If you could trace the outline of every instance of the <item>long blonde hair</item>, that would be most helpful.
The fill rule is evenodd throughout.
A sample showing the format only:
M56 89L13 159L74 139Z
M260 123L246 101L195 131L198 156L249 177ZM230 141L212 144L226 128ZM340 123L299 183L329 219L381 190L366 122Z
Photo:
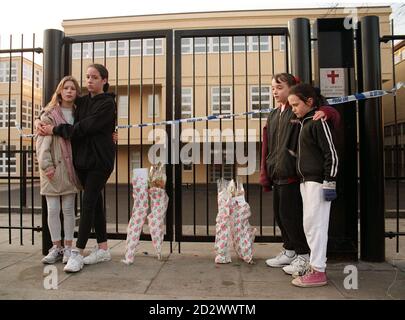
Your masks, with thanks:
M77 80L72 76L64 76L66 77L62 78L57 87L49 103L45 106L44 111L47 112L51 111L55 106L60 105L61 105L62 101L62 97L61 94L64 86L67 81L69 81L73 82L76 89L76 91L77 97L81 92L80 87Z

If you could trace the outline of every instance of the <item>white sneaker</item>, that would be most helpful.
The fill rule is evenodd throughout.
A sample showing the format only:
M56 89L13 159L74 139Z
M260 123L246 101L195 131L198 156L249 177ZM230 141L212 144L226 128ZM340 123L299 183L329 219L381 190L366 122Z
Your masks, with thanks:
M309 263L309 254L304 254L306 255L298 255L295 260L292 261L290 265L283 267L283 271L286 273L291 275L296 274L302 274L307 270Z
M62 260L63 264L66 264L68 261L71 255L71 252L72 248L70 247L65 247L63 251L63 258Z
M289 265L292 261L296 259L297 256L295 252L291 258L289 255L288 256L286 250L283 250L280 254L275 257L276 258L267 259L265 263L269 266L272 267L278 267L278 268Z
M48 255L44 257L41 261L42 263L47 264L53 264L57 262L58 261L62 260L62 258L63 248L62 248L55 245L48 251Z
M95 247L90 254L83 259L85 265L95 264L100 262L109 261L111 260L111 255L109 249L106 250Z
M68 260L67 264L64 268L64 271L67 272L76 272L80 271L83 267L84 263L83 262L83 257L78 249L73 249L72 248L70 257Z

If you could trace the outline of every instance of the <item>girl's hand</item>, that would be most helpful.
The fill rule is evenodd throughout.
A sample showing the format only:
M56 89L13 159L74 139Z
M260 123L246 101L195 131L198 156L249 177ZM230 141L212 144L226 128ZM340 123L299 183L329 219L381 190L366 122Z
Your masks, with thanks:
M44 134L42 135L53 135L53 130L54 126L52 125L45 125L43 126L43 130Z
M114 143L117 143L118 139L118 134L115 130L112 134L112 139Z
M45 170L45 174L48 178L48 179L52 180L55 174L55 169L54 167L50 167Z
M35 129L35 133L38 135L45 136L46 134L44 129L45 123L37 119L34 122Z
M322 111L316 111L313 117L313 120L318 120L322 119L323 120L327 120L327 118L326 114Z

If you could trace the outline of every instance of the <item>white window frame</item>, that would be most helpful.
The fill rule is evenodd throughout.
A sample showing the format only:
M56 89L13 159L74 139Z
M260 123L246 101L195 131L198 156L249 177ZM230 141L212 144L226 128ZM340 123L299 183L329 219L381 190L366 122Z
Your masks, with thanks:
M126 95L119 95L118 98L118 117L121 119L128 119L128 96Z
M43 74L41 70L35 70L35 76L34 74L35 80L35 87L38 88L42 88L43 86L42 87L43 81Z
M0 145L0 150L2 150L2 152L0 152L0 175L7 175L8 173L8 165L7 160L8 162L8 156L7 152L3 152L7 150L7 146L5 145ZM17 167L17 162L16 153L14 152L10 152L10 174L15 173L16 173ZM16 149L15 145L10 145L10 150L16 150Z
M221 177L221 173L223 178L227 180L231 180L233 177L233 170L234 164L226 164L226 147L222 146L222 164L215 164L213 163L215 155L219 150L217 150L213 148L212 147L210 151L211 153L211 163L209 166L209 181L212 183L216 183L219 178ZM220 170L218 169L221 168Z
M10 69L10 65L8 61L3 61L1 62L0 63L0 82L7 83L9 82L10 72L11 74L11 83L13 83L17 82L17 63L15 62L11 62L11 71Z
M223 37L207 37L208 44L207 53L219 53L219 38L221 38L221 53L232 53L232 48L231 44L232 42L231 37L221 36ZM245 36L235 36L233 39L234 53L241 53L245 52ZM193 54L193 38L182 38L181 49L181 54ZM247 48L247 52L258 52L258 48L254 48L258 46L258 36L247 36L246 39ZM259 51L263 52L271 52L271 47L270 36L261 36L261 47L266 46ZM204 43L196 43L195 46L196 50L195 54L205 54L205 38L203 37L198 37L194 39L204 39ZM197 50L197 48L203 48L204 50ZM238 49L235 49L235 45L236 45Z
M279 39L280 39L279 46L279 51L281 52L285 52L286 46L286 36L280 36Z
M137 168L141 168L141 164L140 151L136 150L132 150L130 156L130 163L131 175L133 171L133 169Z
M26 64L28 63L23 63L23 81L25 81L31 83L32 81L32 65Z
M4 100L0 100L0 128L7 128L8 126L8 99ZM10 122L10 127L14 127L16 123L17 117L17 106L16 99L11 99L11 103Z
M193 115L193 88L191 87L182 87L181 102L181 118L191 118ZM189 107L189 110L183 110L183 107ZM189 102L185 102L184 99L189 99Z
M148 118L153 118L153 94L148 94ZM160 116L160 101L159 96L161 96L157 93L155 93L155 114L155 118L159 118Z
M224 94L222 91L220 95L219 92L220 87L218 86L214 86L212 87L211 88L211 115L216 115L221 114L218 112L222 111L222 114L232 114L233 109L232 100L232 86L221 86L221 91L225 89L229 89L229 92ZM229 110L224 111L224 109L218 108L218 111L214 111L214 106L219 106L220 101L219 97L221 96L221 102L223 107L224 105L224 101L223 98L229 96L229 102L225 103L227 106L229 103ZM218 101L214 101L216 97L218 97ZM232 120L230 119L221 119L224 120ZM217 89L218 93L215 92Z
M250 88L250 109L251 111L255 111L260 109L260 99L257 101L253 101L255 96L256 97L260 97L259 93L261 93L261 109L267 109L272 107L272 103L271 86L269 85L261 85L262 91L257 91L254 89L259 89L259 85L251 85ZM251 115L251 119L255 120L266 119L268 115L268 113L262 113L260 118L260 114L255 114ZM268 88L268 92L267 93L262 89L267 88ZM257 108L254 108L254 105L257 105Z

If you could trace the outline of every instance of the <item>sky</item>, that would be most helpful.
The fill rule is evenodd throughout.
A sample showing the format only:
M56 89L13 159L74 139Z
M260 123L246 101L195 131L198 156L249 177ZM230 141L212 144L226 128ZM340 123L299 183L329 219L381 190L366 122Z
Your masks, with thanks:
M398 34L405 34L405 1L358 1L354 0L348 1L292 0L277 1L263 0L205 0L201 1L183 0L164 0L142 1L114 0L70 0L66 1L46 0L35 1L29 0L12 0L3 2L1 7L3 12L0 22L1 49L10 48L10 35L13 35L12 47L21 48L21 34L24 34L23 47L32 47L32 34L35 33L38 46L42 46L42 37L44 29L58 29L63 30L61 25L63 20L87 18L119 16L188 12L267 9L317 7L334 6L338 5L344 7L375 5L392 5L396 32Z

